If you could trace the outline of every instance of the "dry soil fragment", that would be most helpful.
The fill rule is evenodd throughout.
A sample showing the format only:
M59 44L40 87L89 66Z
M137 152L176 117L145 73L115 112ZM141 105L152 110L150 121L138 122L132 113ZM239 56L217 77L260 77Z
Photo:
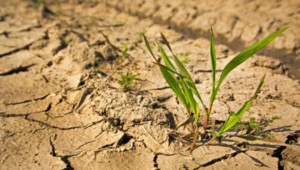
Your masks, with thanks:
M280 154L282 154L282 158L283 160L281 161L281 165L284 166L285 169L291 169L300 168L300 147L298 146L289 146Z
M21 72L21 73L8 76L0 77L0 95L3 99L5 103L22 103L22 101L28 101L33 100L38 98L42 98L47 95L51 93L56 91L58 87L58 85L51 85L46 83L42 75L38 75L26 72Z
M244 152L242 152L232 157L228 157L228 158L215 163L210 166L203 168L204 169L223 169L227 170L238 169L245 169L249 170L264 169L278 169L278 159L266 154L265 152L251 151Z
M78 154L82 152L95 151L100 150L104 147L108 147L111 146L116 143L123 137L124 133L119 131L115 132L117 133L112 132L104 131L101 130L101 124L100 124L84 129L76 129L68 131L64 131L59 133L55 136L52 138L52 142L55 147L57 155L74 155Z
M51 153L51 147L49 141L48 135L51 134L51 131L45 130L46 131L41 131L34 133L21 133L13 136L0 145L0 158L1 163L0 168L4 170L17 169L62 169L66 167L65 163L61 159L57 157L53 157L50 153Z
M148 151L143 148L138 148L135 150L127 151L123 152L119 152L107 150L97 153L98 154L92 153L88 153L84 155L79 156L75 156L69 159L72 165L75 169L95 169L95 167L98 169L103 169L120 170L118 169L127 170L142 170L140 169L150 170L154 169L154 154Z
M24 32L12 33L9 37L1 36L0 34L0 57L2 57L9 54L28 48L31 44L38 40L43 38L45 35L43 31L41 30L33 30L35 31L28 32Z
M2 58L0 58L0 75L7 73L12 70L22 67L24 67L37 64L38 63L42 60L35 56L31 53L27 51L21 51L11 55L7 56Z
M229 147L217 146L200 146L199 148L195 149L192 153L193 158L194 158L196 163L200 165L204 165L209 164L213 161L218 159L222 159L224 157L229 157L233 154L238 153L243 151L238 149L237 150L233 150L233 149Z

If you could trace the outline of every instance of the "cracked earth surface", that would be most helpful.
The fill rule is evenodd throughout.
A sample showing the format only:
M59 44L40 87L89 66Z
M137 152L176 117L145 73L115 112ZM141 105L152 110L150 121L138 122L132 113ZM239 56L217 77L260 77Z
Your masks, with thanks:
M186 0L179 0L175 2L134 0L130 1L61 1L60 3L49 1L47 6L38 5L28 1L2 1L0 9L0 169L163 169L300 169L300 148L298 140L300 131L300 99L299 68L300 64L299 1L282 2L273 0L266 2L256 0L230 1L214 1L210 2ZM241 104L249 98L262 75L266 74L266 80L261 92L242 120L246 122L251 117L261 120L279 118L267 124L263 132L277 142L255 141L246 141L230 135L221 143L205 146L199 145L191 154L187 149L189 145L179 140L175 140L168 135L185 117L182 106L178 105L175 97L150 57L140 36L140 32L145 32L151 43L159 39L160 31L166 35L176 53L188 54L187 68L195 79L204 99L208 99L210 91L210 68L208 35L210 26L215 29L217 42L218 70L222 70L226 63L240 50L284 25L289 25L290 29L277 39L265 50L237 68L227 79L217 98L213 118L219 121L225 121L227 112L237 110ZM118 83L120 71L126 72L131 71L139 74L132 90L124 92ZM117 56L113 55L111 47L101 33L108 36L110 41L118 47L128 46L128 55L121 63ZM95 67L101 71L95 74ZM96 61L102 64L95 66Z

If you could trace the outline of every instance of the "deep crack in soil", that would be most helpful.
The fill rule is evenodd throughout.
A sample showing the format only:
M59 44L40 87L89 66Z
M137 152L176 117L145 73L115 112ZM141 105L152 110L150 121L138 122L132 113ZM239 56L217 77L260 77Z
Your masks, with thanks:
M50 140L51 152L50 154L54 157L58 157L66 164L66 168L63 169L66 170L71 170L75 169L71 166L69 159L70 156L63 156L57 155L55 147L51 140L51 137Z

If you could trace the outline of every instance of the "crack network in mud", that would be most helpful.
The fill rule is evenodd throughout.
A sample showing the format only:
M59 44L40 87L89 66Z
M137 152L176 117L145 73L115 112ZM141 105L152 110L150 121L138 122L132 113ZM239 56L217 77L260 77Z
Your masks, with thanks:
M29 68L37 64L29 64L31 65L24 66L20 66L11 70L0 74L0 76L8 76L13 74L17 74L21 72L27 72Z
M122 7L115 5L113 5L108 2L106 2L106 6L114 9L121 13L125 13L132 16L137 17L141 20L146 19L152 20L153 21L155 25L161 25L166 26L171 29L171 28L176 31L191 39L204 38L209 40L210 39L209 34L210 36L209 30L205 30L198 28L199 29L192 28L186 24L178 24L174 21L170 21L170 19L165 19L159 16L148 16L143 13L136 10L131 11L131 10L127 11L122 8ZM261 53L268 56L277 58L278 59L285 63L287 63L290 67L290 69L294 76L299 79L300 77L299 73L296 69L300 63L296 60L294 56L297 56L296 51L296 49L289 51L286 49L280 49L268 48L261 52ZM247 43L243 41L238 37L233 40L229 41L227 37L222 34L218 34L218 35L215 41L218 43L223 44L229 47L233 50L235 51L239 51L246 48ZM236 19L233 24L233 28L236 25L238 20ZM154 11L159 12L161 10L159 5L158 8ZM165 15L170 15L171 18L171 14L167 14ZM286 58L290 58L289 59L288 61ZM290 60L294 61L293 62L289 61Z
M10 55L22 50L38 55L38 62L7 69L0 77L5 80L23 74L43 74L41 81L51 88L41 95L35 92L39 79L33 88L23 92L28 96L39 96L34 98L23 96L7 90L0 91L5 96L7 91L11 92L15 102L5 102L12 99L5 98L0 113L0 118L11 127L15 121L24 121L30 125L29 129L14 129L9 133L4 132L5 146L3 153L15 152L15 148L6 147L15 142L11 137L27 136L33 134L46 139L47 156L60 163L61 167L67 170L81 169L83 165L78 165L76 160L87 159L96 170L99 162L95 159L99 158L118 159L125 170L128 164L133 165L135 160L147 160L149 168L160 169L164 161L176 165L176 159L184 159L188 156L181 153L186 145L175 139L170 143L165 132L175 129L182 116L174 95L170 95L170 89L160 76L148 74L152 70L142 69L152 61L145 57L146 46L131 36L143 31L150 35L158 31L166 32L169 37L176 39L172 43L181 47L188 41L191 51L198 55L196 62L187 63L195 76L205 76L196 82L197 86L206 86L208 82L207 74L212 71L207 67L196 67L208 61L207 56L202 53L205 49L196 43L203 42L209 43L209 32L201 29L195 29L186 25L181 25L169 18L165 19L158 15L153 17L134 10L128 11L114 5L100 4L87 10L97 10L97 23L87 24L79 19L84 15L69 15L67 8L62 17L52 14L42 18L38 18L39 22L38 26L26 26L21 29L16 28L17 32L26 35L35 31L36 27L44 30L44 36L33 42L24 43L19 47L14 47L0 54L2 60L10 59ZM199 164L200 159L194 155L188 158L192 163L191 168L185 163L183 169L197 169L214 167L223 162L230 162L232 158L244 160L245 155L252 160L248 166L275 167L278 159L278 169L285 169L285 156L289 144L294 145L299 142L299 131L293 134L287 135L286 146L262 144L243 144L249 147L234 144L225 152L219 153ZM145 87L124 93L115 83L118 79L115 74L108 75L115 66L115 60L106 65L107 60L102 55L101 72L107 76L98 76L91 73L95 66L92 64L98 56L104 54L102 47L107 45L103 37L92 36L101 32L105 32L117 46L128 43L128 52L131 60L114 71L131 71L142 72L139 83ZM272 74L274 70L282 69L282 63L274 66L267 64L275 60L266 59L267 65L261 64L247 66L241 69L240 74L245 77L235 79L235 85L250 85L236 79L252 81L251 77L260 75L263 69L275 79L275 83L286 81L294 84L290 86L296 92L298 84L283 74L287 71L280 72L280 78ZM219 41L230 46L235 50L244 47L245 43L239 39L231 41L221 34L217 36ZM40 112L34 108L29 113L21 109L35 103L38 107L41 101L43 108ZM276 105L279 100L285 104L290 102L284 100L290 93L283 91L281 99L267 98ZM220 60L220 66L225 65L224 61L229 59L229 49L226 45L227 52L221 48L217 47L224 54ZM228 101L233 100L227 98L225 102L221 101L221 110L228 113L232 107ZM14 42L13 33L3 31L0 34L10 43ZM126 22L111 24L111 20L120 16L126 18ZM42 154L34 155L26 152L22 157L30 156L36 158L43 159ZM143 100L136 100L137 94L149 98L150 104ZM66 6L81 9L86 5L75 4L70 4ZM263 105L262 110L255 108L253 112L265 113L267 105ZM50 98L54 92L55 96L62 95L64 100ZM16 155L11 155L11 163L4 162L9 166L14 163ZM298 110L296 99L291 99L291 104L295 103L293 109ZM85 21L94 14L92 11L83 17ZM85 45L85 49L72 48L82 43ZM81 143L77 143L71 140L75 135ZM266 162L259 161L259 154L263 155ZM68 81L77 83L75 88L70 86ZM225 91L233 89L233 84L227 86ZM53 90L52 85L64 92L58 94L57 89ZM79 131L84 133L83 138L75 133ZM40 67L45 67L42 71L32 72ZM26 150L29 146L16 143ZM6 22L7 18L0 16L0 21ZM216 120L217 124L224 124L223 120ZM49 134L43 131L57 134L49 138ZM106 93L110 86L113 90L112 93ZM165 6L161 6L153 11L162 10ZM24 139L31 145L35 141ZM66 123L62 121L69 118L73 119ZM61 140L55 141L58 133ZM278 55L286 54L283 49ZM234 96L236 100L245 99ZM216 72L222 72L221 66ZM88 109L92 109L92 118ZM199 148L205 154L207 150ZM3 82L3 89L8 89ZM150 99L155 100L155 104L151 103ZM32 130L31 125L38 125ZM135 30L137 24L142 26ZM34 164L34 162L26 162L26 164ZM65 148L71 150L65 153ZM39 11L41 15L46 11ZM130 159L129 163L123 160ZM295 126L296 122L288 128ZM148 123L150 128L145 128ZM233 136L228 136L229 141ZM140 2L141 6L146 2ZM53 12L57 9L53 6ZM161 93L157 96L153 93ZM235 20L233 25L238 24ZM84 63L88 59L88 64ZM76 76L75 81L72 76ZM16 108L13 112L9 111ZM91 59L89 55L91 51ZM79 56L75 56L78 52Z
M283 158L282 155L283 150L287 149L286 148L286 146L281 146L275 150L274 151L272 155L273 157L277 157L279 159L278 162L278 170L284 170L284 165L282 163Z
M54 157L58 157L65 163L66 167L65 166L64 170L74 170L74 169L71 164L69 160L69 156L70 157L75 155L63 156L59 155L56 153L56 149L52 141L52 138L49 139L51 148L51 152L50 154ZM54 137L55 139L55 136Z

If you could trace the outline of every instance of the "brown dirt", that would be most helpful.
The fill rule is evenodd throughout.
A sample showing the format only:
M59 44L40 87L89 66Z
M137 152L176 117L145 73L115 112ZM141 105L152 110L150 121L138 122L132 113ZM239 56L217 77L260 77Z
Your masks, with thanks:
M300 169L299 123L300 117L300 99L299 70L300 39L298 18L300 3L296 1L282 2L275 1L262 2L257 0L251 1L220 1L207 2L187 0L179 0L171 4L164 1L147 1L137 0L122 2L116 0L104 1L49 1L47 7L27 1L13 0L1 2L0 13L0 155L0 169L258 169ZM176 53L188 53L188 61L187 67L195 79L204 99L208 99L210 91L210 69L208 31L211 24L216 31L217 41L218 70L221 70L237 51L256 41L283 25L290 25L290 29L274 42L261 55L256 55L237 69L228 77L217 98L213 118L219 121L224 121L228 112L237 110L240 106L253 92L261 76L267 74L266 81L258 98L242 120L247 121L254 116L258 121L280 117L264 126L263 133L273 137L273 142L244 141L236 137L226 137L222 143L206 146L198 146L191 154L187 151L188 145L181 141L172 139L168 134L181 122L186 118L180 105L155 66L138 33L145 32L151 42L159 38L159 33L163 32L169 40ZM140 74L132 90L124 92L118 83L120 71L133 71ZM101 33L107 34L111 42L120 48L127 43L129 56L121 63ZM101 61L100 72L94 74L94 61Z

